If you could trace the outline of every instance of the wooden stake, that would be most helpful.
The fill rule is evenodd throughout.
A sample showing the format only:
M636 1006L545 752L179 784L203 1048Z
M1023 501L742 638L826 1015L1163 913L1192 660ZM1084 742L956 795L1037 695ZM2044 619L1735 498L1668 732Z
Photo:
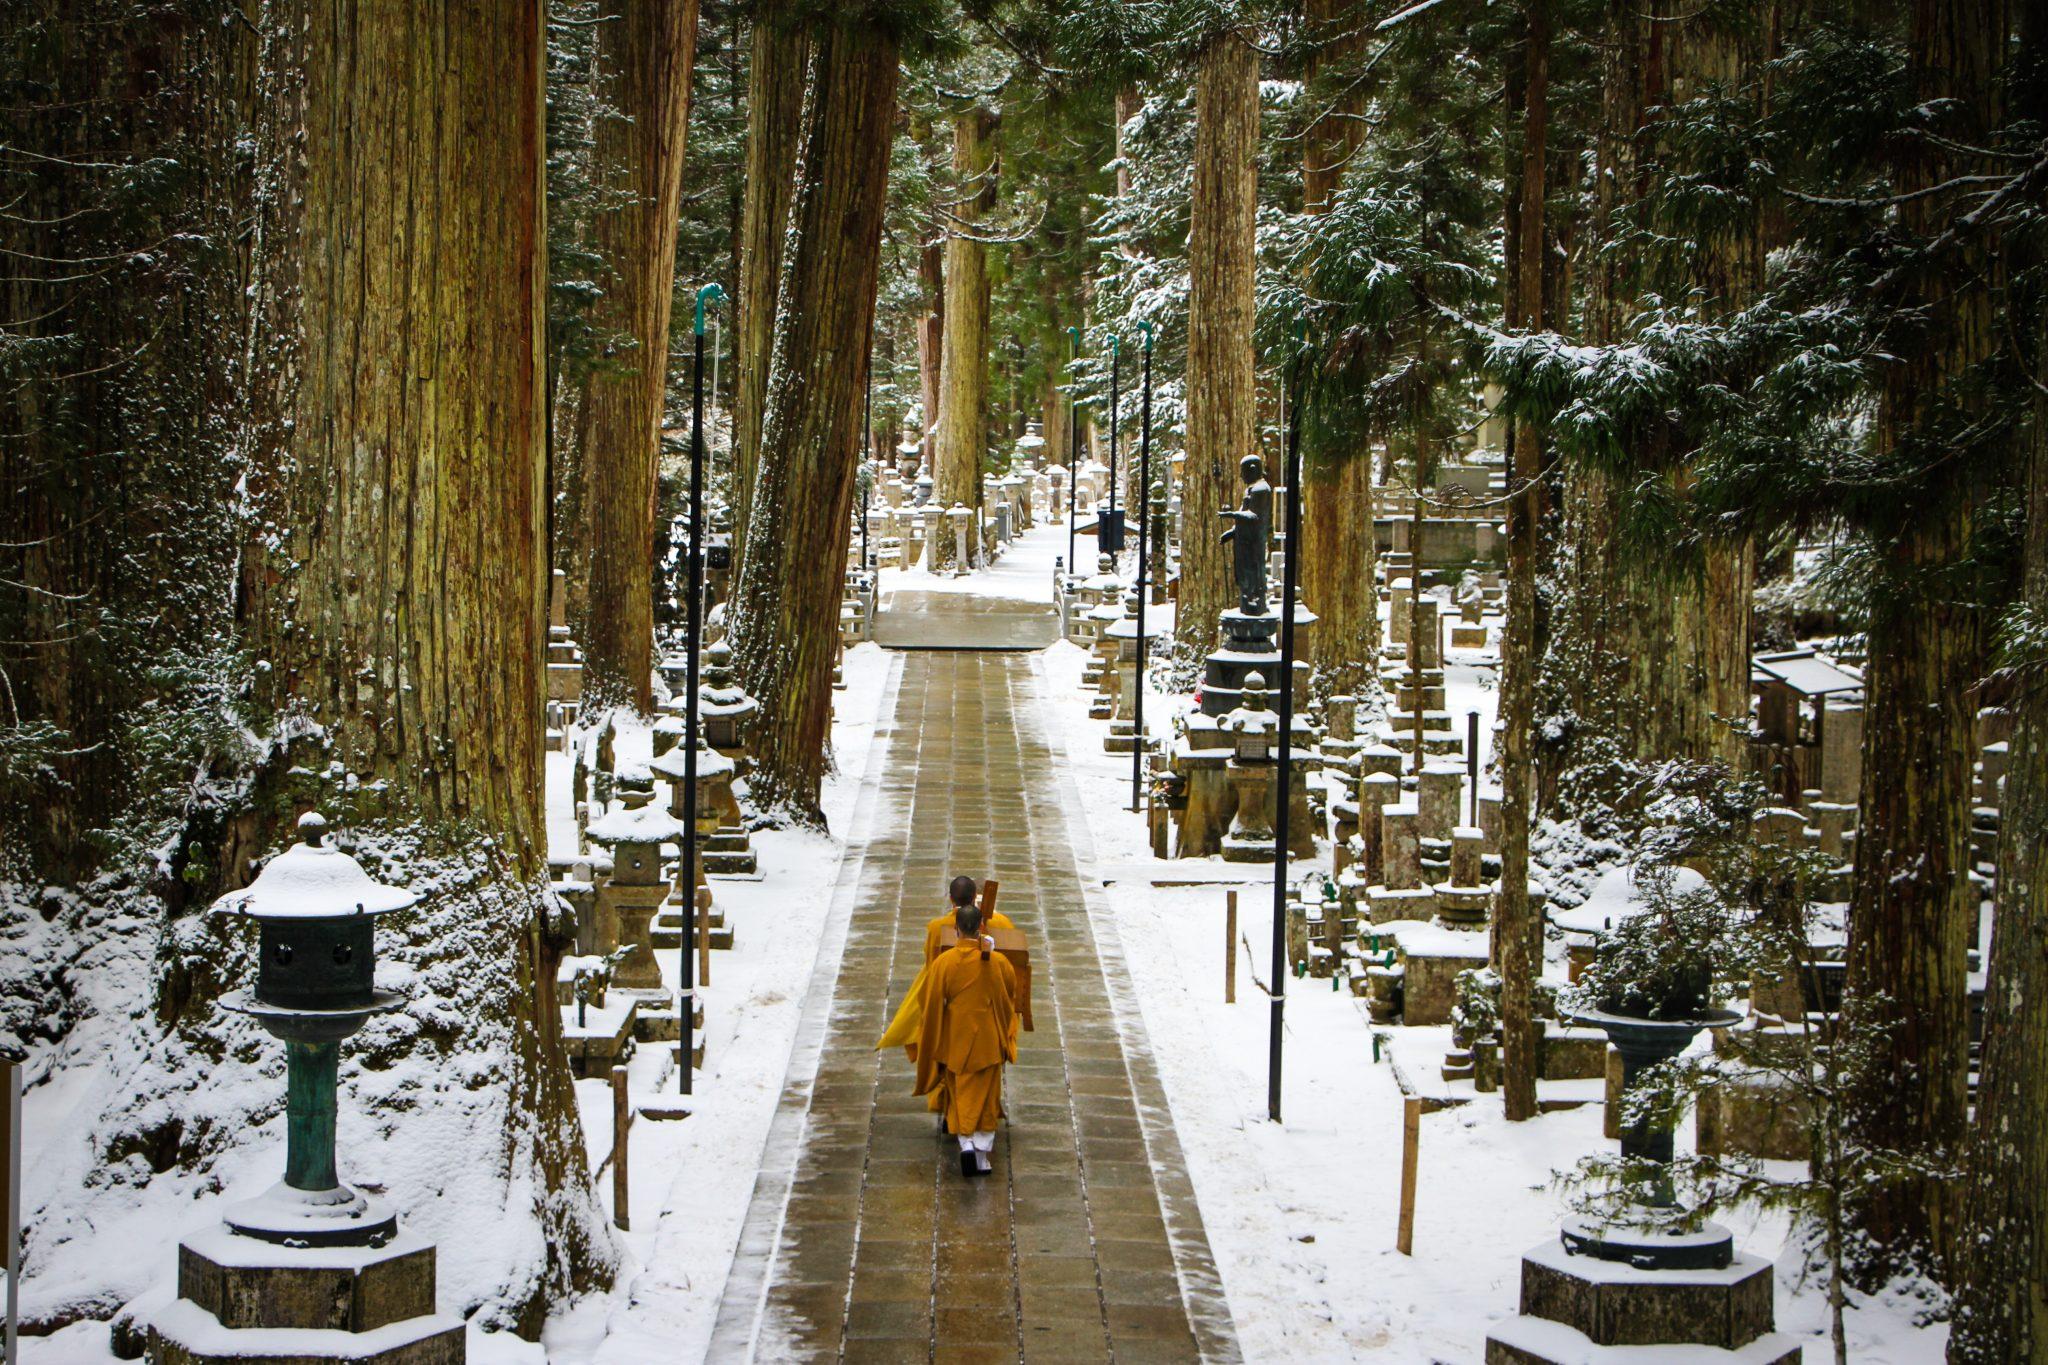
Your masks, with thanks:
M710 915L712 900L710 889L706 887L697 889L696 900L698 913L695 917L697 933L697 947L699 959L699 983L706 986L711 984L711 942Z
M1225 1004L1234 1003L1236 978L1238 894L1234 889L1227 892L1226 925Z
M1419 1123L1423 1106L1420 1098L1404 1098L1403 1143L1397 1242L1397 1250L1404 1255L1412 1255L1415 1199L1418 1163Z
M615 1226L621 1230L630 1230L629 1191L629 1137L633 1114L628 1089L628 1072L625 1066L615 1066L610 1073L613 1103L613 1129L612 1170Z

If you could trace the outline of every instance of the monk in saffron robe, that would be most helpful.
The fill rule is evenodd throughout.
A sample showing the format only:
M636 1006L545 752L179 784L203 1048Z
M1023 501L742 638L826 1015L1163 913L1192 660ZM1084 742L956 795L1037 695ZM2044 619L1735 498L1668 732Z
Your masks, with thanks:
M976 905L983 891L971 877L963 875L954 877L948 887L949 910L928 922L925 940L925 966L906 993L890 1025L876 1045L877 1049L901 1045L913 1066L917 1064L927 983L932 965L943 953L942 940L946 930L955 925L955 915L961 907ZM1015 931L1016 925L1006 916L994 910L992 904L984 908L982 932L991 934L998 930ZM946 1131L947 1096L942 1082L928 1094L928 1111L941 1115L941 1131Z
M1016 1003L1017 976L1007 959L993 951L993 940L983 938L981 909L971 904L959 908L953 918L960 940L931 963L925 975L923 1021L917 1048L916 1095L944 1092L946 1125L958 1141L963 1176L989 1175L996 1128L1002 1117L1001 1090L1003 1064L1015 1060L1019 1016Z
M927 924L925 944L925 961L928 967L942 953L942 939L946 928L954 924L955 915L961 906L977 904L980 890L972 878L963 875L953 878L948 893L950 904L946 913L932 919ZM997 930L1013 930L1017 927L1009 918L989 905L983 907L982 934L992 934Z

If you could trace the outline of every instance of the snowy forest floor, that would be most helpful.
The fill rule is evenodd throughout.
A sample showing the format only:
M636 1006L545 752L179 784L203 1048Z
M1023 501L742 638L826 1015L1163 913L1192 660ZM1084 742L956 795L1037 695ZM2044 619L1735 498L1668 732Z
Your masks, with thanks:
M1611 1151L1598 1103L1508 1125L1496 1096L1479 1096L1423 1118L1413 1257L1394 1251L1404 1082L1432 1090L1449 1030L1400 1028L1377 1062L1364 1003L1312 981L1292 982L1286 1009L1284 1123L1265 1119L1268 1002L1252 979L1264 980L1271 872L1209 860L1155 861L1130 803L1130 759L1103 751L1106 723L1090 720L1080 683L1085 651L1062 642L1033 657L1043 724L1066 763L1056 765L1082 876L1099 884L1113 920L1244 1353L1249 1360L1476 1361L1489 1324L1514 1313L1522 1252L1553 1237L1567 1204L1555 1178L1586 1154ZM652 1280L691 1291L650 1301L645 1278L603 1309L615 1339L596 1348L591 1311L568 1318L549 1339L557 1358L638 1359L620 1345L664 1335L677 1358L693 1359L707 1336L758 1144L740 1138L763 1130L792 1014L764 1005L736 1045L727 1039L701 1078L698 1124L724 1110L716 1142L691 1134L688 1166L675 1168L676 1213L655 1237ZM895 657L866 645L849 652L834 744L840 768L831 785L835 831L861 793L884 779L866 750L896 674ZM883 612L894 594L967 593L997 600L1047 602L1065 529L1043 526L1024 535L988 570L961 577L889 569L880 575ZM1779 1261L1779 1330L1806 1335L1810 1362L1828 1359L1823 1284L1807 1276L1782 1216L1735 1217L1738 1246ZM1940 1360L1946 1328L1912 1326L1912 1304L1861 1302L1849 1313L1850 1357L1880 1365ZM1481 735L1491 735L1496 695L1491 657L1455 650L1447 660L1448 710L1481 712ZM1238 950L1236 1004L1223 1004L1225 891L1239 891L1240 933L1261 951ZM713 995L742 990L755 942L741 913L742 940ZM805 942L824 897L790 903L792 936ZM1156 690L1146 711L1162 735L1181 700ZM815 846L805 884L816 885L830 854ZM730 1093L722 1067L743 1078L742 1093ZM768 994L800 988L802 976L786 978ZM1329 866L1326 850L1297 873Z
M1241 1346L1248 1360L1477 1361L1489 1324L1514 1313L1522 1252L1553 1237L1566 1202L1555 1178L1587 1154L1610 1151L1597 1102L1510 1126L1496 1096L1482 1095L1423 1118L1413 1257L1394 1251L1404 1083L1433 1089L1448 1030L1398 1029L1378 1052L1364 1003L1315 981L1291 982L1286 1005L1284 1123L1265 1119L1268 1002L1261 991L1271 900L1271 871L1208 860L1154 861L1130 801L1130 758L1103 751L1106 723L1090 720L1080 684L1085 652L1063 642L1028 657L1074 857L1102 938L1121 941L1127 993L1141 1017ZM704 1000L706 1059L685 1121L637 1123L632 1140L632 1226L617 1287L556 1317L543 1340L547 1358L573 1364L702 1359L707 1352L811 986L840 946L826 934L832 889L885 780L885 732L905 657L869 643L846 652L844 689L836 694L827 833L758 830L759 880L715 879L716 900L735 930L735 948L716 954ZM964 594L1007 603L1048 601L1066 530L1044 526L1023 535L991 569L958 578L891 569L880 576L883 612L896 594ZM1805 1277L1781 1216L1729 1218L1743 1249L1778 1261L1778 1328L1806 1336L1809 1362L1828 1360L1823 1284ZM1873 1365L1940 1360L1947 1330L1913 1326L1911 1304L1860 1300L1850 1313L1850 1358ZM1456 650L1447 659L1448 710L1479 710L1488 736L1496 707L1491 658ZM34 1365L94 1365L110 1359L105 1323L86 1323L23 1345ZM609 1088L597 1080L578 1083L593 1169L611 1147ZM566 757L549 755L550 838L559 851L575 848ZM643 1048L631 1064L632 1090L642 1099L676 1090L669 1049ZM1237 889L1240 912L1236 1004L1223 1004L1225 894ZM541 1348L472 1331L472 1362L536 1362ZM1146 711L1154 734L1166 734L1179 702L1154 677ZM620 760L646 757L652 735L629 729L619 739ZM1584 893L1585 868L1551 878L1562 904ZM1329 867L1327 848L1294 873ZM252 1151L249 1163L272 1164L276 1153ZM169 1277L168 1239L155 1253ZM672 979L676 954L659 954Z

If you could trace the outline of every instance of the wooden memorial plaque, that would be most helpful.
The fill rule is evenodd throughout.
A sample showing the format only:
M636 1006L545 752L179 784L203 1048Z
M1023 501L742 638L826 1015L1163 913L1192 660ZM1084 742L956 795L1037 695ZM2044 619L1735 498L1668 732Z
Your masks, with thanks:
M997 928L985 935L994 939L995 949L1010 962L1017 976L1021 1001L1020 1013L1023 1031L1034 1031L1031 1003L1032 999L1032 976L1028 944L1020 930ZM983 883L980 904L985 917L994 912L999 883L992 879ZM940 948L951 948L959 942L959 934L954 926L948 924L940 931Z

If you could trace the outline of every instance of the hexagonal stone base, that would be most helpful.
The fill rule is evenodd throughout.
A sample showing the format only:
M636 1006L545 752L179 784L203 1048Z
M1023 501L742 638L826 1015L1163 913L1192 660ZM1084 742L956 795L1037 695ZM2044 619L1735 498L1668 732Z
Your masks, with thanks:
M1774 1332L1774 1283L1769 1262L1739 1252L1728 1267L1719 1270L1645 1271L1626 1264L1570 1254L1557 1240L1547 1240L1524 1255L1519 1317L1505 1323L1487 1338L1487 1365L1583 1365L1631 1358L1631 1347L1684 1346L1698 1348L1699 1359L1771 1365L1799 1360L1798 1343Z
M1642 1346L1597 1346L1571 1327L1523 1315L1500 1324L1486 1339L1484 1365L1642 1365L1646 1358ZM1801 1365L1802 1347L1794 1337L1773 1332L1735 1350L1700 1346L1665 1346L1657 1348L1655 1358L1670 1365L1782 1365Z
M287 1329L360 1333L435 1313L435 1256L433 1246L414 1233L401 1231L382 1247L296 1248L236 1235L223 1226L191 1237L179 1246L179 1294L226 1330Z
M461 1319L442 1315L414 1317L363 1332L282 1328L238 1330L224 1327L213 1315L189 1300L179 1299L158 1315L149 1332L149 1357L155 1365L466 1365L466 1329Z

